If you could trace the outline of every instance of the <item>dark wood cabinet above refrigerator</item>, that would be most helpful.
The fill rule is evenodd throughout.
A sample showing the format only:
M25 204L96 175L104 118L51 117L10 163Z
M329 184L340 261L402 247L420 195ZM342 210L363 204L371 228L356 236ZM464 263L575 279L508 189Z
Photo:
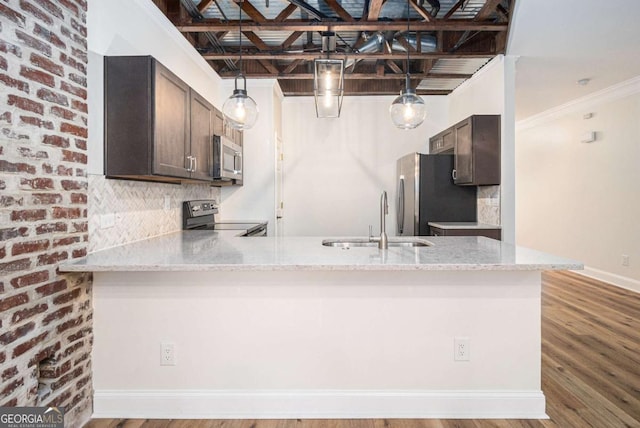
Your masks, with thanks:
M105 173L106 177L169 182L200 181L212 182L211 169L212 144L214 132L214 108L211 104L155 59L149 56L137 56L121 57L105 57Z
M452 172L455 184L460 185L500 185L500 150L501 138L500 115L473 115L463 120L430 138L429 142L430 154L454 154L454 168Z

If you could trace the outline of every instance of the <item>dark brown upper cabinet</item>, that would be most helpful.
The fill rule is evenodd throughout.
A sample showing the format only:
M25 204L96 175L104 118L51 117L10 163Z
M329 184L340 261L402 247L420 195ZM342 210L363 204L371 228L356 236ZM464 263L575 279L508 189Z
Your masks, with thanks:
M212 181L210 170L213 131L214 107L159 62L150 56L137 56L121 57L105 57L105 173L107 177L172 182L192 181Z
M462 185L500 185L500 171L501 167L500 162L500 115L473 115L449 128L430 138L429 143L431 154L454 154L454 169L452 173L455 184Z
M430 138L429 143L430 150L429 151L430 154L454 154L455 136L455 130L452 128L448 128L447 130L443 131L436 135Z

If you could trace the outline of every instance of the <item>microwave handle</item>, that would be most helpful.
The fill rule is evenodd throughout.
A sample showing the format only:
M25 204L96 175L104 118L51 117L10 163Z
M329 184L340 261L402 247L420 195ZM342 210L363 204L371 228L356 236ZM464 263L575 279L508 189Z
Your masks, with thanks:
M234 151L234 173L237 174L241 174L242 172L242 158L241 153L236 151L235 153ZM238 167L237 169L238 165L239 163L239 169Z

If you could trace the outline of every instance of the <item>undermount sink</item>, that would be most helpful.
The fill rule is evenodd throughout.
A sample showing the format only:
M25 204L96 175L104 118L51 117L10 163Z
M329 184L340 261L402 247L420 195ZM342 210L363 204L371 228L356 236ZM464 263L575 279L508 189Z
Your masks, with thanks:
M348 238L346 239L326 239L321 242L323 246L346 248L357 247L377 247L378 243L375 241L371 241L367 238ZM430 242L422 239L410 238L389 238L388 243L388 247L424 247L434 245Z

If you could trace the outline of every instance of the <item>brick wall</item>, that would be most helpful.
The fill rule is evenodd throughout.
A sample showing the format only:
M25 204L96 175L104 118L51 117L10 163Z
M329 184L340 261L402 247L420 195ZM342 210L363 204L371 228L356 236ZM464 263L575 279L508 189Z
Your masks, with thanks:
M86 0L0 0L0 406L56 405L67 407L67 427L80 426L91 414L91 364L90 356L92 337L91 276L87 274L60 275L56 265L86 255L88 238L87 209L87 81Z

